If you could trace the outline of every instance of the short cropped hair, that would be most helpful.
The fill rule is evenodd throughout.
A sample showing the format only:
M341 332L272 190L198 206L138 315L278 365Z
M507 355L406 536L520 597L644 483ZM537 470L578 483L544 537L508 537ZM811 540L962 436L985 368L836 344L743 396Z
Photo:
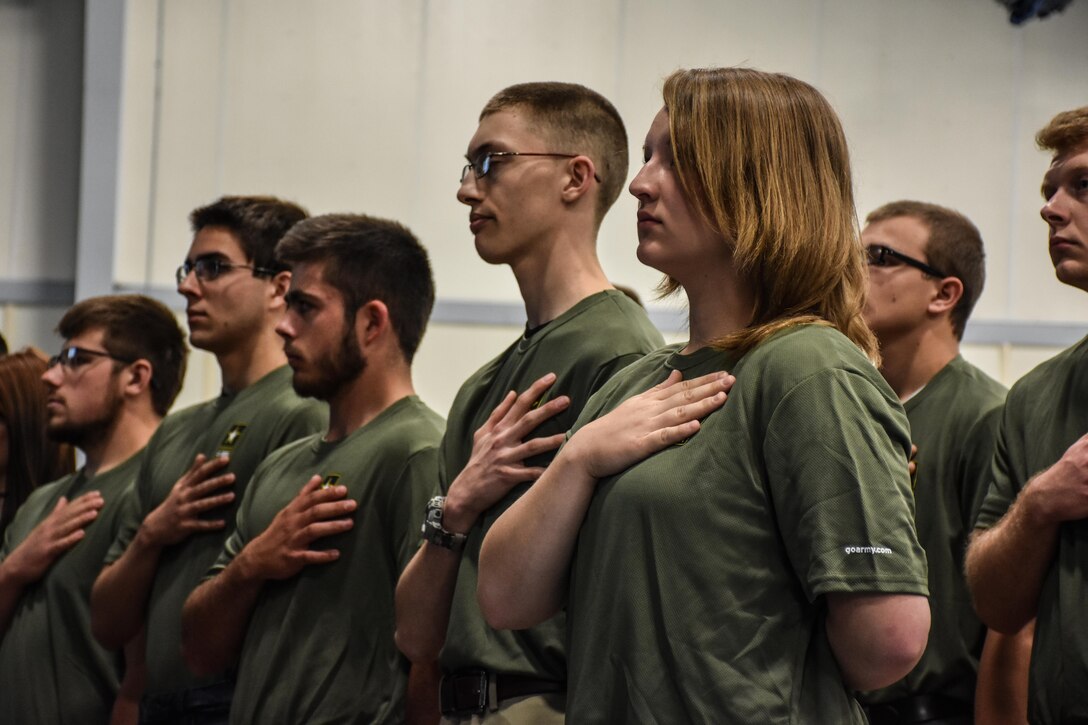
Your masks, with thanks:
M1053 117L1047 125L1036 134L1036 141L1040 149L1052 151L1055 157L1063 156L1081 149L1088 149L1088 105L1075 109L1062 112Z
M595 91L578 84L558 82L533 82L514 85L504 89L491 98L480 113L480 120L491 114L514 108L528 112L531 126L552 146L545 151L587 155L594 163L601 187L597 200L596 215L598 225L619 196L626 182L629 166L627 134L622 119L612 103Z
M879 357L876 340L862 316L867 278L857 225L847 144L838 116L823 95L812 86L788 75L735 67L679 70L666 78L663 91L676 170L688 198L731 249L737 274L754 294L753 317L746 327L713 342L719 348L746 352L780 330L798 324L825 324L837 328L875 361ZM678 286L669 279L662 287L668 293Z
M915 218L927 227L929 235L925 251L929 265L945 274L959 279L963 285L963 294L951 313L951 322L957 339L962 339L966 323L977 302L985 284L985 252L982 238L976 226L964 215L954 210L931 203L907 200L888 203L871 212L866 219L867 224L903 217Z
M63 316L55 331L66 340L99 328L103 331L103 347L113 356L122 360L147 360L152 366L151 395L154 411L161 416L167 413L180 391L185 373L188 349L182 332L173 313L162 303L142 295L130 294L93 297L76 303Z
M217 227L225 229L236 236L248 260L256 267L277 271L282 271L276 260L274 248L287 231L298 222L308 217L306 209L294 203L271 196L225 196L210 204L193 210L188 217L194 234L207 227Z
M281 240L276 250L278 261L289 267L304 263L324 263L323 280L338 291L343 301L346 321L350 324L361 307L371 300L379 300L386 305L404 358L410 364L421 341L434 304L434 281L427 252L408 228L394 221L356 214L330 214L311 218L299 223Z

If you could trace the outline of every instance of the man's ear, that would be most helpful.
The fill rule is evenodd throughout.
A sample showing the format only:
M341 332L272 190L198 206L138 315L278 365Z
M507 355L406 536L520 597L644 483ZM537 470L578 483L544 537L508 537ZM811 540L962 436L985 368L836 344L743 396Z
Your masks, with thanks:
M357 310L355 316L355 326L357 337L364 350L378 342L386 335L392 331L388 308L385 303L379 300L370 300Z
M150 389L153 377L153 368L150 362L146 359L141 358L128 365L126 370L122 372L123 388L124 393L132 397L137 397L145 391Z
M934 296L929 303L928 311L933 314L939 314L950 313L955 307L963 296L964 290L962 281L955 277L946 277L941 280Z
M289 290L291 279L291 273L288 269L277 273L271 278L271 294L270 305L273 309L282 310L286 308L285 296Z
M591 187L595 180L596 170L593 162L588 156L578 155L568 161L567 168L568 173L566 182L562 191L562 197L565 202L571 203L589 193Z

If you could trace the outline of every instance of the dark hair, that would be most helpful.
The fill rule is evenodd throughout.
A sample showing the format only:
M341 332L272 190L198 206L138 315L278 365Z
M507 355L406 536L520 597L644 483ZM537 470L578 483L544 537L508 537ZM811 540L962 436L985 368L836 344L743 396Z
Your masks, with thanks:
M345 315L349 323L360 308L369 300L380 300L388 306L392 325L406 361L411 362L423 336L434 302L434 283L427 252L409 230L397 222L358 214L331 214L312 218L299 223L283 238L276 250L279 261L288 266L304 263L325 262L323 279L338 291L344 303Z
M173 313L164 304L143 295L130 294L94 297L78 302L67 311L57 326L57 333L67 340L91 330L101 329L103 333L103 347L112 355L125 360L145 359L152 365L151 397L154 409L160 415L166 414L180 390L185 372L188 350L181 330Z
M1088 105L1079 108L1059 113L1042 129L1036 134L1036 142L1041 149L1054 152L1055 157L1066 155L1083 147L1088 147Z
M74 470L74 450L70 445L54 441L47 434L46 388L40 378L47 369L46 355L34 348L27 348L18 352L0 357L0 417L6 425L8 457L5 492L0 513L0 538L17 511L33 490L42 484L58 479Z
M872 223L900 217L915 218L928 228L929 236L926 246L926 256L929 264L947 275L958 278L963 283L963 294L951 313L951 320L957 340L962 338L966 323L983 289L985 281L985 253L982 239L976 226L965 216L954 210L931 203L903 200L885 204L868 215L865 223Z
M598 224L617 199L625 185L629 169L627 134L622 119L612 103L597 92L578 84L557 82L532 82L513 85L504 89L491 98L481 111L480 118L508 109L516 108L528 111L531 126L542 134L552 146L544 151L587 155L594 163L601 187L597 201L597 220Z
M276 261L275 246L291 227L308 216L308 212L297 204L270 196L225 196L211 204L196 209L190 213L189 220L194 234L206 227L217 227L225 229L236 236L249 262L257 267L279 271L283 269Z

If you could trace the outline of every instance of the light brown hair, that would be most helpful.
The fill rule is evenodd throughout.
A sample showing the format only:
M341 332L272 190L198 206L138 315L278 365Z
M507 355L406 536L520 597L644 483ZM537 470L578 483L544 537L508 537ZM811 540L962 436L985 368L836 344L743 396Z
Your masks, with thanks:
M926 226L929 233L925 251L928 264L948 276L956 277L963 285L963 293L950 315L954 333L957 339L962 339L966 323L983 289L985 281L985 254L982 238L976 226L965 216L954 210L931 203L908 200L902 200L888 203L871 212L866 219L867 224L903 217L914 218Z
M1055 157L1064 156L1072 152L1088 147L1088 106L1059 113L1042 129L1036 134L1036 141L1040 149L1053 151Z
M745 352L779 331L793 325L814 323L834 326L861 348L874 362L878 360L877 341L862 318L866 285L866 271L857 225L847 144L839 119L824 97L811 86L790 76L737 68L679 70L666 79L663 91L676 167L686 193L709 222L730 243L737 274L754 294L753 314L749 325L714 342L716 347ZM677 287L670 279L663 285L667 292Z
M533 82L514 85L499 92L488 101L481 112L480 119L503 110L518 108L528 112L532 129L541 134L552 147L541 151L586 155L593 161L601 185L597 201L596 218L598 225L619 196L625 184L629 169L627 134L622 119L612 104L597 92L578 84L555 82Z

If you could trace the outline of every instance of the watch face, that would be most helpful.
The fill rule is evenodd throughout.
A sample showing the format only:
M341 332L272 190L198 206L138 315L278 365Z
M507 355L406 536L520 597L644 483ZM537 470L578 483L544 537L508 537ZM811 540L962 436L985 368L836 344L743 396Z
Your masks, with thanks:
M426 519L428 523L435 525L441 528L443 513L441 508L428 508Z

